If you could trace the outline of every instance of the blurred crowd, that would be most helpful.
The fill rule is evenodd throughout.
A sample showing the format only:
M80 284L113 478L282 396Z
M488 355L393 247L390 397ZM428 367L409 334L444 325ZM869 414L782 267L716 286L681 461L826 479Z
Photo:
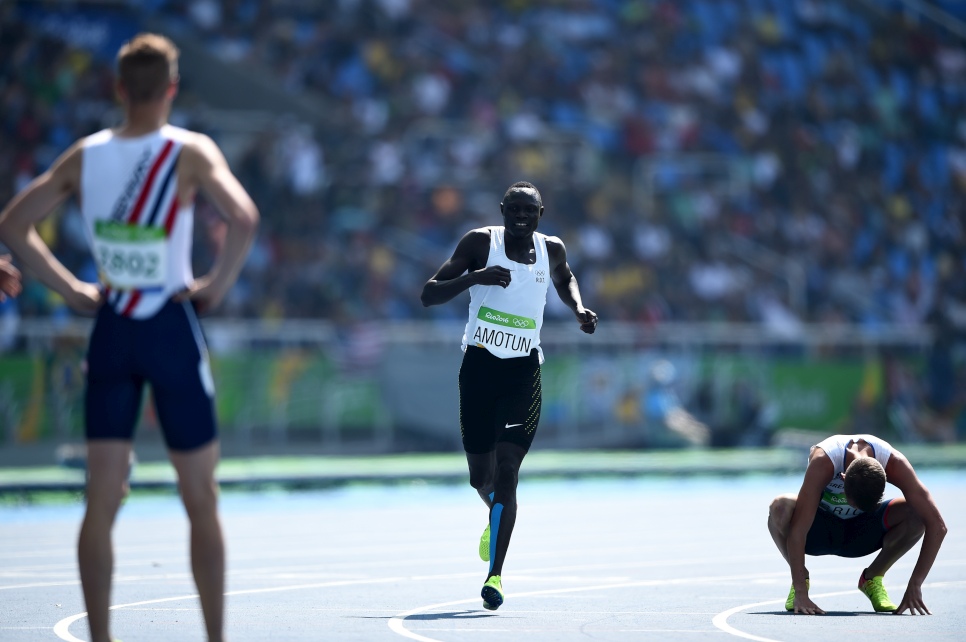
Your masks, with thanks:
M421 286L469 227L500 223L498 200L512 180L530 179L542 190L546 206L542 229L563 239L587 302L605 319L652 324L673 321L753 321L792 335L802 322L853 322L872 328L885 323L918 324L941 318L958 326L966 309L966 236L962 213L966 190L966 48L934 26L857 2L814 0L524 0L437 2L426 0L154 0L131 7L206 45L212 55L276 80L281 91L316 100L323 115L312 123L286 116L266 126L231 157L234 168L261 208L264 224L244 274L221 314L244 317L326 318L339 320L461 318L466 310L456 305L423 310L417 297ZM0 10L0 198L4 203L74 139L116 121L110 64L18 20L16 4L7 2ZM93 280L95 274L75 207L40 229L67 265ZM198 266L210 260L225 230L203 202L199 207ZM23 317L67 314L60 301L32 282L17 309ZM204 101L203 88L185 86L173 121L219 134L218 127L195 119ZM551 297L548 316L565 319L568 312Z
M283 114L240 127L210 117L205 86L183 81L172 123L208 132L224 146L234 169L261 209L262 225L243 274L218 315L242 318L321 318L352 326L368 320L462 319L465 305L421 307L419 289L470 227L500 224L499 199L514 180L531 180L541 189L547 209L540 230L563 238L586 302L605 320L650 325L682 321L754 322L793 338L804 322L854 323L873 332L885 324L931 324L937 335L918 376L905 361L884 354L888 420L898 429L943 441L954 440L960 415L966 311L966 46L937 26L873 2L818 0L332 0L151 0L106 5L141 22L204 46L211 56L260 78L281 96L313 105L318 116ZM66 39L25 15L22 2L0 3L0 203L5 203L77 138L118 122L111 60L84 46L79 28ZM97 277L76 203L40 224L38 231L68 267L92 282ZM24 319L69 317L62 300L28 276L22 296L0 303L0 332ZM743 402L721 430L696 395L694 412L712 427L711 442L727 446L741 435L726 426L760 425L766 435L770 408L749 389L732 395ZM202 198L196 212L196 270L204 271L224 239L224 223ZM869 407L853 412L857 431L865 415L875 428L883 418ZM570 319L570 313L551 295L548 319ZM665 413L668 398L654 398L644 408ZM68 4L75 12L102 5L93 1Z

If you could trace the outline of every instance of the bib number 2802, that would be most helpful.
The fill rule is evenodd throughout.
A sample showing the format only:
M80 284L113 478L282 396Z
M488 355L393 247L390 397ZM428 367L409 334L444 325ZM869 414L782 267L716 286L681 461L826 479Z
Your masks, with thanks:
M165 230L157 228L147 228L102 221L95 226L95 252L104 280L112 287L119 289L143 289L163 286L166 273Z

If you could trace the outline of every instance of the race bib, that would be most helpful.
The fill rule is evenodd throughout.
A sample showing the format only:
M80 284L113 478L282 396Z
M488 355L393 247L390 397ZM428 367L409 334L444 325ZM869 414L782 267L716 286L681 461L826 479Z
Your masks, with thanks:
M96 221L94 235L95 254L98 261L102 277L106 284L115 289L150 289L163 287L166 274L166 231L162 228L153 228L130 225L109 221Z
M863 513L862 511L849 505L844 490L844 482L840 479L835 479L829 483L823 493L820 503L820 508L832 515L844 519L850 519Z
M472 339L479 347L485 347L493 354L507 357L527 355L536 342L537 334L537 324L534 319L502 312L486 307L481 307L477 316L476 330Z

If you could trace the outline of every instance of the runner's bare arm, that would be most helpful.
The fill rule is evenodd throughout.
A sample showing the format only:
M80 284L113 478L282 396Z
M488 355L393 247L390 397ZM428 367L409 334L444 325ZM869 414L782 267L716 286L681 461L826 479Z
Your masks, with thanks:
M556 291L560 298L576 315L582 331L592 335L596 329L598 317L593 311L583 306L578 284L567 261L566 254L566 249L562 241L556 237L547 237L547 245L550 262L551 277Z
M49 215L79 189L82 151L80 140L58 158L51 168L36 178L12 200L0 215L0 239L40 281L62 296L70 307L80 312L93 312L99 306L101 298L97 286L79 280L55 257L36 230L36 224Z
M803 481L797 497L795 509L790 522L786 546L795 594L795 613L814 614L823 614L826 612L809 599L806 581L805 552L806 538L816 515L824 488L833 477L834 467L827 454L821 448L815 448L811 453Z
M490 236L487 230L481 228L468 231L459 242L452 256L445 262L431 279L425 283L420 298L423 305L427 307L444 303L452 299L473 285L492 285L505 287L510 283L511 274L507 268L500 266L485 267L490 240Z
M207 274L197 279L189 289L188 297L197 301L202 311L210 310L218 305L237 279L255 235L259 219L259 212L247 192L234 175L221 151L211 138L202 134L197 134L183 147L181 163L182 177L189 189L196 187L209 198L219 212L227 221L228 229L224 246Z
M906 458L897 451L893 451L885 469L888 481L901 490L908 504L922 521L925 529L919 556L911 575L903 599L894 613L899 614L908 609L912 614L929 614L923 601L921 587L934 563L947 531L947 527L937 506L928 490L923 484Z

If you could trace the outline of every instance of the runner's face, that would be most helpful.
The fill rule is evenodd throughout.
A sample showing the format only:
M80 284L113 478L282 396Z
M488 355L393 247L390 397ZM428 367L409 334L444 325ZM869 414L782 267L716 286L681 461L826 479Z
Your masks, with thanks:
M503 214L505 228L510 235L516 237L526 237L530 235L537 229L538 223L543 211L543 207L534 191L530 189L515 189L506 197L501 205L501 210Z

